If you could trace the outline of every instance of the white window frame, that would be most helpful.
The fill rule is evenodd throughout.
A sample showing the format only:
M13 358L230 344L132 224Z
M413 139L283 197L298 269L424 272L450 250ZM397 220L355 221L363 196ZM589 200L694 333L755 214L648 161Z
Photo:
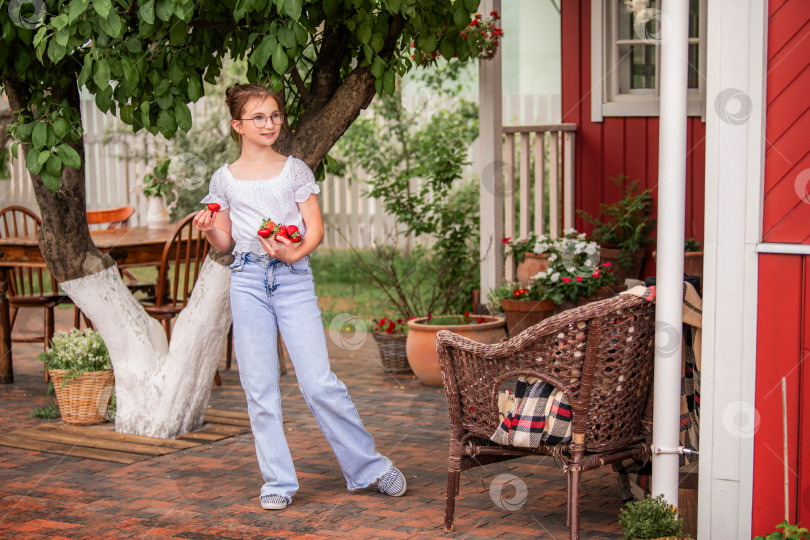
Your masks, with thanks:
M602 122L605 117L646 117L659 115L659 97L660 89L657 85L656 90L629 94L619 94L619 69L612 69L619 64L616 59L618 46L617 42L618 24L616 15L623 0L591 0L591 121ZM699 69L698 88L688 90L687 112L688 116L700 116L705 122L706 82L707 0L700 0L698 44ZM660 69L660 45L657 49L657 70ZM660 79L656 75L656 85Z

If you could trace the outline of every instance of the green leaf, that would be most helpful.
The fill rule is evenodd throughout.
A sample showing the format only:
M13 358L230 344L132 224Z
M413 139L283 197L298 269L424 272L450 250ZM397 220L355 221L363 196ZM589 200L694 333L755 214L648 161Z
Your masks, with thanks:
M65 165L74 169L79 169L81 166L81 159L77 151L72 147L66 144L60 144L56 149L59 156L62 162Z
M20 143L19 141L15 141L12 145L11 150L11 155L16 158L18 155L19 147Z
M103 19L107 18L112 9L112 5L111 0L93 0L93 7L97 14Z
M278 34L278 40L285 48L289 49L295 47L296 43L295 32L285 27L284 27L279 30Z
M51 155L46 162L45 167L45 171L49 174L55 176L61 176L62 165L62 161L59 157L55 155Z
M375 57L371 67L371 72L375 78L379 79L383 74L385 67L385 63L379 56Z
M188 36L188 29L186 25L180 21L178 21L171 25L170 32L170 43L175 46L182 44Z
M139 16L147 23L151 25L155 23L155 17L154 0L149 0L139 6Z
M192 102L196 102L203 94L203 87L196 74L190 76L188 83L188 88L187 93L189 98Z
M385 72L383 79L383 87L385 91L389 96L394 94L395 88L395 73L390 70Z
M77 79L79 86L84 86L92 73L92 57L86 54L82 68Z
M122 23L120 18L115 12L111 12L108 17L100 20L99 23L102 29L105 33L111 37L115 38L119 36L122 28Z
M133 87L137 86L140 80L140 76L136 64L130 59L125 57L121 57L121 62L124 78L127 84Z
M285 0L284 7L285 7L285 11L293 20L298 21L301 15L302 11L302 5L301 0Z
M454 52L454 49L452 41L449 37L445 37L441 42L439 46L439 49L442 55L446 60L450 60L453 56Z
M428 53L433 52L436 48L436 35L431 31L429 30L424 33L420 35L417 41L417 46L425 52Z
M108 87L111 75L108 62L106 58L102 58L95 63L94 69L93 80L100 90Z
M372 48L375 52L379 53L382 48L384 44L384 39L382 35L383 34L375 33L370 40L370 44Z
M370 41L372 34L372 29L370 24L368 20L364 20L361 24L357 31L357 36L359 40L363 43L367 43Z
M2 27L2 37L5 42L10 42L16 38L16 31L14 26L10 18L6 18L3 22Z
M26 166L29 171L34 175L39 174L42 167L38 160L40 153L39 151L33 148L29 148L28 152L26 155Z
M41 26L35 35L34 35L32 43L35 47L39 45L42 39L46 36L48 28L46 26L42 26L42 28Z
M173 112L170 110L161 110L157 119L157 127L162 134L167 138L170 138L177 131L177 125L175 121Z
M400 12L401 8L401 0L388 0L387 5L388 11L393 14Z
M134 121L134 107L130 104L124 104L120 109L120 118L125 124L132 125Z
M64 48L66 48L68 44L70 35L68 28L62 28L55 33L54 37L54 41Z
M323 5L324 11L327 16L330 16L336 13L342 3L342 0L324 0Z
M69 5L68 16L68 24L72 24L76 19L86 11L89 4L89 0L72 0Z
M284 74L288 68L289 62L288 58L283 48L279 46L274 50L272 57L272 63L274 71L279 74Z
M48 130L47 126L44 121L40 121L35 124L32 134L31 141L34 148L38 150L43 148L45 145L47 140Z
M478 8L480 1L481 0L464 0L463 4L466 9L470 12L475 12Z
M308 41L309 35L306 29L300 24L293 25L296 41L299 45L304 46L306 45Z
M61 176L54 176L45 172L40 176L44 184L50 191L55 192L58 190L61 184Z
M126 42L126 46L128 51L136 54L142 52L142 44L140 39L135 36L131 36Z
M63 140L70 130L70 122L64 118L59 118L54 121L53 126L54 131L56 136L58 140Z
M55 29L59 30L63 28L68 25L68 14L63 13L51 19L51 24Z
M173 12L173 8L171 0L158 0L155 9L158 18L163 21L168 22Z
M266 66L272 54L277 46L277 39L273 36L269 35L264 37L258 47L255 48L249 59L249 62L261 70Z
M174 102L174 98L171 92L166 92L161 94L156 97L156 101L158 105L161 109L169 109Z
M192 125L192 116L187 104L181 101L177 101L175 107L175 118L178 125L183 131L188 132Z

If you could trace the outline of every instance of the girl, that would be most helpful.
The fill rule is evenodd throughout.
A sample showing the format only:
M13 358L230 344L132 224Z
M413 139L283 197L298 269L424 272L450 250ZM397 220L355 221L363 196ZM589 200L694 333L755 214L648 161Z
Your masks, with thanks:
M325 334L309 262L310 254L323 240L324 230L313 172L302 160L278 154L272 146L285 126L283 100L273 91L256 83L229 87L225 97L232 117L231 134L241 146L241 155L234 163L221 166L212 176L208 195L201 202L220 204L219 212L204 210L195 216L193 223L219 251L228 252L235 241L230 293L235 349L241 383L245 392L257 456L264 482L260 495L261 508L279 510L286 508L299 486L283 430L276 337L279 328L287 348L304 398L336 456L350 490L364 488L376 482L380 492L398 497L406 492L405 476L375 449L375 441L365 429L345 387L330 370ZM262 238L256 234L265 218L282 225L296 225L304 239L296 244L285 238Z

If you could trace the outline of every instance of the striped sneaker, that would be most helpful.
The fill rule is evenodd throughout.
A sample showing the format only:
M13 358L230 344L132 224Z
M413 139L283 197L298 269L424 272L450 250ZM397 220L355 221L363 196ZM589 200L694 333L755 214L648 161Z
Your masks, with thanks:
M378 480L377 485L380 492L396 497L402 496L406 492L407 488L405 477L397 468L392 465L390 469Z
M281 510L285 509L288 505L287 499L280 495L270 494L272 495L264 495L260 496L261 507L266 510Z

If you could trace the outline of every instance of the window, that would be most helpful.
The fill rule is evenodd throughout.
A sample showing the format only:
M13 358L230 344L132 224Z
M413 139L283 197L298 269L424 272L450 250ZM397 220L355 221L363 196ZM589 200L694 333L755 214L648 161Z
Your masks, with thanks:
M606 116L657 116L659 112L660 48L659 33L666 30L666 23L660 19L660 7L662 0L591 0L592 47L591 52L592 96L592 120L598 122ZM688 115L703 116L705 108L706 20L706 0L690 0L689 15L689 28Z

